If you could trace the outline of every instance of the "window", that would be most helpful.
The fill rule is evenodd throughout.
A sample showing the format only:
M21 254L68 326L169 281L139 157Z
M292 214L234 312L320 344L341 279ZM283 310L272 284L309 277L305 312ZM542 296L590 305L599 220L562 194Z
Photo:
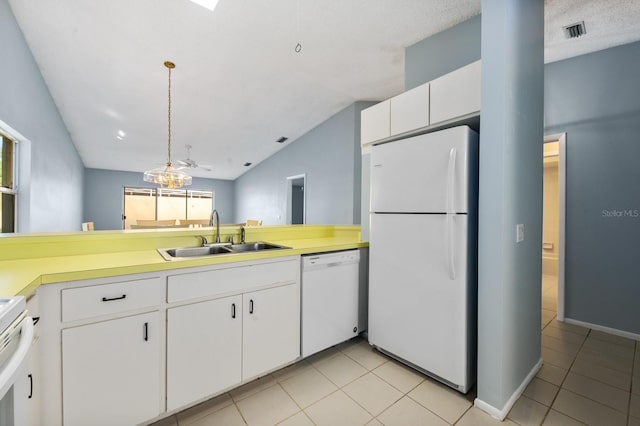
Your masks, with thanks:
M214 194L210 191L124 187L124 217L123 225L124 229L159 227L174 227L179 226L183 227L205 225L209 223L214 204Z
M16 142L4 135L0 133L0 148L1 152L0 163L0 210L1 214L0 229L0 233L11 233L15 232L16 204L17 194L15 182L16 170Z

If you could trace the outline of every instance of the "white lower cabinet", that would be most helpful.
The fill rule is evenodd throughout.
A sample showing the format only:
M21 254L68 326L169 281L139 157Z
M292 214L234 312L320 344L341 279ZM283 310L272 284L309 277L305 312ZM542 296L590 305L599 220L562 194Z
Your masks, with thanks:
M208 396L212 395L241 381L242 357L242 294L168 309L167 314L167 410L171 411Z
M33 295L27 302L28 315L33 318L34 328L34 340L28 358L26 370L23 374L19 384L14 390L14 398L20 398L21 401L28 418L23 419L23 423L17 422L15 424L22 424L30 426L38 426L42 425L40 413L41 387L42 378L40 366L40 358L41 354L39 338L40 329L39 324L39 299L37 295Z
M126 426L147 423L165 414L191 405L296 360L300 355L300 256L289 256L281 258L172 271L161 274L141 274L50 285L39 288L41 320L40 349L40 373L33 369L34 396L47 395L32 406L41 406L40 417L31 418L48 426ZM20 392L26 396L32 382L23 379ZM77 304L94 304L92 310Z
M62 330L62 361L63 417L65 426L134 425L155 417L161 413L160 400L160 335L161 330L158 312L150 312L66 329Z
M171 411L190 404L297 359L300 353L300 321L299 284L290 284L233 296L190 304L168 309L167 318L167 410Z
M40 372L39 362L40 350L40 343L36 340L33 345L29 357L27 380L28 386L28 391L26 396L29 413L29 425L34 426L38 426L42 425L40 414L41 388L40 384L42 379Z
M300 296L298 283L243 294L243 354L242 375L244 381L269 370L292 361L300 356Z

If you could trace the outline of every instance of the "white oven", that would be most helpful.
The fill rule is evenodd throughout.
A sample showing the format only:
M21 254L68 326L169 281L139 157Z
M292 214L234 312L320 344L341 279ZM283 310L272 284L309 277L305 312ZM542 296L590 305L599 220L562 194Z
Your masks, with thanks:
M29 387L22 378L26 373L28 356L33 342L34 334L34 327L32 318L27 315L25 298L21 296L9 298L0 298L0 425L15 426L25 425L29 423L29 412L27 404L27 396L30 390L22 388Z

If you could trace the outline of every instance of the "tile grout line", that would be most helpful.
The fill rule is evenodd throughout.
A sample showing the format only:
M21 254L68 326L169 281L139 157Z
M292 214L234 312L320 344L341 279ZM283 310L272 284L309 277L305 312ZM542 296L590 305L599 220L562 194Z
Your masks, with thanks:
M238 401L235 400L229 392L229 396L234 406L240 415L245 425L248 425L248 423L245 417L237 403Z
M635 343L634 341L634 354L631 373L631 383L629 391L629 397L627 407L627 424L628 426L631 416L631 402L633 391L633 381L635 370L635 365L637 357L638 344L637 340Z
M607 405L601 402L580 394L572 391L568 389L563 388L563 386L569 373L572 373L571 369L573 366L579 354L582 350L587 340L591 334L592 329L589 329L588 333L585 335L585 339L578 353L574 358L568 370L566 375L560 384L558 392L551 403L543 421L547 418L549 412L552 408L552 406L561 390L565 390L565 391L594 402L620 413L625 414L621 411ZM599 380L577 373L573 372L573 373L612 387L622 390L622 389L616 387L608 384ZM629 405L626 413L627 423L629 419L630 414ZM572 417L567 414L559 411L564 415L578 421L582 422L579 420ZM603 341L607 342L608 341L597 339L595 340ZM631 398L631 392L629 392L629 398ZM635 351L634 353L634 360L635 358ZM632 374L633 372L633 366L632 368ZM633 378L633 375L630 376Z
M367 413L372 416L372 421L373 419L377 420L377 416L370 412L353 398L345 391L342 389L345 387L370 373L377 377L378 377L373 371L364 366L357 361L341 350L338 350L350 359L355 362L366 370L368 372L341 387L337 388L340 390L349 398L359 406ZM404 396L395 401L388 407L382 412L384 412L392 406L400 399ZM384 380L385 379L379 378L383 381L393 387L393 386ZM382 365L390 361L387 359L381 366ZM353 344L347 348L354 346ZM319 371L321 375L323 373ZM326 378L331 381L328 377ZM380 366L374 367L376 368Z
M401 390L397 388L383 378L379 376L374 372L361 364L356 360L352 358L341 350L338 350L346 356L363 367L368 370L367 374L370 373L377 377L385 383L397 390L403 395L396 400L380 413L376 416L371 413L363 407L346 392L342 389L345 387L364 376L365 375L359 377L353 381L346 384L338 389L343 391L344 394L365 410L368 414L372 415L372 418L382 423L377 417L381 415L395 405L399 401L405 397L410 399L448 424L450 423L440 416L411 397L409 393L415 389L426 380L430 378L425 378L405 393ZM383 354L375 352L386 357L387 359L384 363L374 368L374 369L391 361L391 359ZM461 417L454 422L454 424L460 420L466 413L466 410ZM405 364L399 363L403 365Z
M541 425L546 420L559 394L563 390L563 386L579 354L588 338L591 333L591 329L590 328L585 337L585 338L576 354L573 358L571 364L567 370L567 374L563 378L559 386L558 387L558 391L550 403L548 408L542 420ZM565 413L560 412L563 414L573 419L573 418ZM557 320L557 316L553 318ZM543 360L543 366L544 364L544 358ZM575 420L579 421L578 419L574 419Z

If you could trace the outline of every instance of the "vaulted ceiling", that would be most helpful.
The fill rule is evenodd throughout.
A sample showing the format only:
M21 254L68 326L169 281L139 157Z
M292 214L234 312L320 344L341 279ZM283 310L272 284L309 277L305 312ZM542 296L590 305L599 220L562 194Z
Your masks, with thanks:
M190 175L231 180L248 170L244 162L257 164L356 100L380 100L402 92L404 84L404 48L480 13L480 0L220 0L213 12L187 0L121 0L99 1L58 0L8 0L75 145L86 167L142 172L166 162L167 124L167 69L162 65L166 59L177 63L172 75L172 157L187 158L186 145L192 145L191 158L213 170L190 169ZM545 0L545 61L555 61L640 39L640 2L635 0ZM561 26L584 20L588 34L574 40L565 39ZM290 138L284 145L274 142L282 136Z

